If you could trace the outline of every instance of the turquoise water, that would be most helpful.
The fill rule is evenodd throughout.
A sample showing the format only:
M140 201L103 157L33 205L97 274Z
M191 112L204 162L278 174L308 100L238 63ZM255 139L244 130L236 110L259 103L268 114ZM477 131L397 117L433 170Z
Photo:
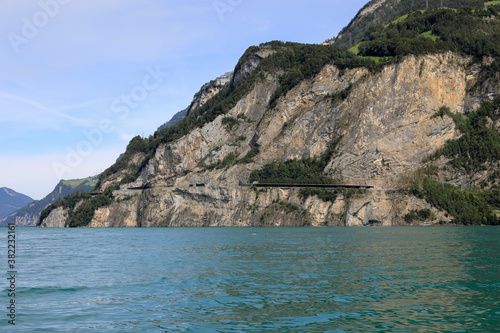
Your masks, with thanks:
M15 328L7 324L8 286L4 278L0 303L2 312L0 332L495 332L500 330L500 227L454 227L402 228L313 228L114 229L17 229L17 264L16 291L17 315ZM4 275L7 270L7 229L1 231L4 244Z

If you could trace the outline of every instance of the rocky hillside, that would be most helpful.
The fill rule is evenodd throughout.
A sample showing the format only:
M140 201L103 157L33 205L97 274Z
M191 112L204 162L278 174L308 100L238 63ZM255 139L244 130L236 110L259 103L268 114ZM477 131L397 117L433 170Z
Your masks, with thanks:
M500 19L491 12L437 10L409 15L406 22L398 22L367 37L360 57L339 47L275 42L249 48L236 66L231 81L210 98L191 110L181 122L158 132L150 139L133 138L122 160L103 173L95 196L72 196L51 206L43 212L39 225L45 227L263 226L349 226L436 223L497 224L500 205L498 164L500 160L499 44L487 40L498 40ZM340 187L332 190L318 187L262 186L253 182L280 184L358 185L359 189ZM378 49L377 45L395 45L404 39L406 48ZM465 21L468 34L460 34L460 27Z
M56 186L53 191L41 200L30 201L28 205L23 205L19 210L0 221L0 225L6 225L10 222L15 222L17 226L31 227L35 227L39 219L41 213L46 207L60 199L61 199L78 192L89 192L93 190L97 182L98 177L90 177L85 179L65 180L61 180Z
M33 199L23 194L17 192L9 188L3 187L0 190L0 219L2 219L16 211L30 202L34 200Z
M344 27L338 36L327 41L327 43L351 48L363 38L364 34L370 26L379 25L386 25L411 11L438 8L460 8L466 6L477 9L483 9L486 1L480 0L387 0L371 0L362 8L346 27Z
M233 72L228 72L203 85L198 93L196 93L191 104L190 105L187 110L187 115L193 112L199 108L216 95L229 83L230 83L233 77Z
M192 102L189 107L176 113L168 122L162 125L158 129L158 131L168 128L173 126L182 120L186 115L195 110L204 104L214 96L219 93L221 89L229 83L232 79L232 72L228 72L212 81L203 85L198 93L194 97Z

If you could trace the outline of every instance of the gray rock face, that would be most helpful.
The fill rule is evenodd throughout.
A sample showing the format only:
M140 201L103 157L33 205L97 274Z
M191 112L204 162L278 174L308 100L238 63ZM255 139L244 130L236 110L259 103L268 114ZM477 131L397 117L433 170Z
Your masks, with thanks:
M192 102L187 111L187 115L191 114L191 113L202 106L209 100L218 93L226 84L230 83L233 77L233 72L227 72L221 76L202 86L199 92L195 94Z
M234 74L233 81L233 86L237 87L244 83L246 79L250 76L262 60L274 52L271 50L262 49L257 52L249 57Z
M59 208L54 209L48 217L43 220L40 226L40 227L51 228L64 228L66 225L66 221L68 217L68 213L63 207L59 207Z
M404 224L402 217L411 210L427 208L432 210L437 220L447 220L446 215L419 199L407 196L398 190L405 186L407 177L424 165L422 159L443 146L446 141L460 136L451 118L432 117L441 106L447 106L454 112L462 113L476 103L476 97L470 95L467 88L471 73L467 67L468 60L450 53L418 57L411 56L376 73L360 68L341 71L333 65L328 65L315 77L298 85L281 98L274 109L268 109L269 100L278 86L277 77L270 74L261 81L225 115L221 115L212 122L192 131L174 143L160 146L132 188L147 184L153 187L132 193L123 188L115 193L116 202L97 211L92 222L91 227L126 226L154 227L159 226L276 226L291 225L336 226L395 225ZM247 182L251 172L273 161L307 157L317 157L327 150L332 141L340 136L344 137L338 146L338 151L325 169L326 174L346 184L371 185L376 189L352 194L339 194L334 202L325 202L317 197L301 200L298 189L254 189L239 185ZM221 161L230 154L245 155L256 142L261 150L252 163L230 165L225 168L206 168ZM46 225L64 225L65 214L54 211ZM352 87L345 101L333 102L330 96L347 88ZM223 117L232 117L238 120L238 125L229 132L222 124Z
M176 113L171 119L171 120L160 126L158 129L159 130L173 126L179 122L186 117L186 116L202 106L203 105L220 91L226 84L230 83L233 77L233 72L227 72L201 87L200 91L196 93L194 97L192 102L189 107Z

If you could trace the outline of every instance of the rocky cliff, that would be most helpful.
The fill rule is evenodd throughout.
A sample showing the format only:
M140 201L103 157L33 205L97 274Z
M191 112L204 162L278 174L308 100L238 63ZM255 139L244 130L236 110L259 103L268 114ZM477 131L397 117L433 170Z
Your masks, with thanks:
M443 9L413 12L396 23L371 29L357 52L330 45L287 43L275 41L251 47L245 52L232 73L203 87L195 97L186 117L173 126L163 129L146 139L139 137L132 139L122 159L103 173L93 195L76 196L52 205L43 212L40 226L140 227L177 226L355 226L448 223L475 224L499 224L500 196L500 147L499 48L500 24L495 7L481 11ZM363 17L372 15L394 1L372 1L359 13Z
M174 126L176 124L186 117L188 114L193 112L197 109L203 105L209 100L220 92L224 86L225 86L233 80L233 72L228 72L203 85L200 89L195 95L190 105L185 109L178 112L167 122L159 127L158 130L160 130Z
M423 166L423 159L440 148L449 140L460 136L452 119L448 117L432 117L443 106L448 106L453 112L460 113L476 108L485 96L470 93L468 89L480 77L477 68L468 67L468 59L450 53L421 56L409 56L397 64L389 65L376 73L364 68L341 70L334 65L327 65L313 79L302 82L281 98L273 110L268 109L269 100L278 86L278 76L269 73L243 98L228 113L193 131L173 143L161 145L135 182L123 185L114 192L115 202L109 206L98 208L92 220L90 227L215 226L303 225L324 226L396 225L405 223L402 217L411 210L430 209L437 220L450 220L445 214L422 200L398 191L407 184L407 176ZM273 161L299 158L316 157L325 151L334 139L343 137L325 171L331 177L347 184L372 185L375 189L353 194L339 194L335 201L326 202L314 196L305 199L301 198L297 189L258 189L241 185L248 182L250 173ZM69 212L58 210L52 212L42 226L62 226ZM256 145L260 150L251 163L222 163L232 156L244 156ZM347 89L351 92L342 102L331 97ZM226 118L236 119L236 125L230 129L223 124ZM499 91L498 85L490 94L497 95Z
M195 94L192 102L187 110L187 114L190 114L203 105L209 100L213 97L219 93L224 86L232 81L233 77L233 72L228 72L207 83L201 87L199 92Z

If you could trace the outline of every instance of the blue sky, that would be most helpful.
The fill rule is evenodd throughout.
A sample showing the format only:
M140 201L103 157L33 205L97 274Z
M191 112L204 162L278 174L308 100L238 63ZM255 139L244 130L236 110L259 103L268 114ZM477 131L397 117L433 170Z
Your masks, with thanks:
M3 0L0 6L0 184L38 199L49 193L60 179L73 179L94 175L109 167L124 150L129 140L136 135L149 135L178 111L188 106L193 96L203 84L234 68L239 58L249 46L272 40L319 43L336 35L368 0L313 0L309 1L253 0L105 0Z

